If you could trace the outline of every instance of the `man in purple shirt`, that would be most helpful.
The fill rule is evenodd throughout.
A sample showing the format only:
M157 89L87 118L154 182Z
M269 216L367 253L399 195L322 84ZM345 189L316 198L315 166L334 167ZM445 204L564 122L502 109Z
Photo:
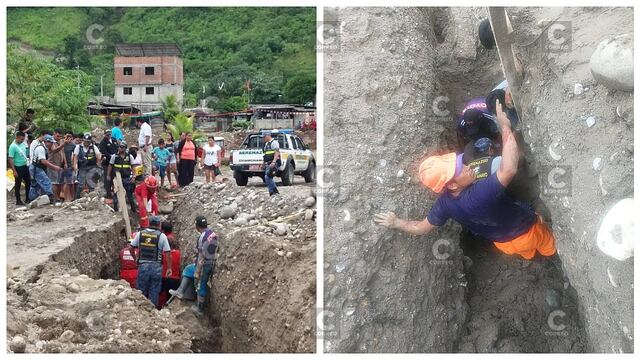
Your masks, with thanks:
M427 158L420 166L419 175L422 183L440 195L425 219L420 221L411 221L399 219L391 212L376 214L374 219L377 224L390 228L399 230L415 235L427 234L436 227L444 225L449 218L454 219L474 234L492 241L499 250L507 254L517 254L528 260L533 258L537 252L544 256L551 256L556 253L555 239L552 233L535 212L504 194L505 189L517 173L519 154L510 121L502 110L502 106L496 102L497 117L501 130L503 151L500 167L496 172L485 179L475 182L476 174L469 166L463 165L462 156L452 153Z

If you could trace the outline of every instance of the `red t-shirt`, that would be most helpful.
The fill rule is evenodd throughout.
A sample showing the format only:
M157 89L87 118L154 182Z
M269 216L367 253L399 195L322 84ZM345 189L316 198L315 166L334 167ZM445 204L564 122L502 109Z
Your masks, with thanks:
M181 279L180 264L180 250L171 250L170 253L172 264L171 271L172 269L172 275L168 278L175 279ZM162 277L165 278L167 267L167 258L163 253L162 273Z

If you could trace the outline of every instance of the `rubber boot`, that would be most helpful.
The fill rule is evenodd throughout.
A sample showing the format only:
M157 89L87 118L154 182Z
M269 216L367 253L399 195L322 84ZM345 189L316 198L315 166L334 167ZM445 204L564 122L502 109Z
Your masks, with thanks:
M192 304L191 309L197 317L203 316L204 312L205 302L205 298L198 295L197 297L197 301L193 306Z
M178 289L174 290L170 289L169 294L178 298L182 300L192 300L195 298L194 294L193 283L193 279L188 277L182 276L181 283Z

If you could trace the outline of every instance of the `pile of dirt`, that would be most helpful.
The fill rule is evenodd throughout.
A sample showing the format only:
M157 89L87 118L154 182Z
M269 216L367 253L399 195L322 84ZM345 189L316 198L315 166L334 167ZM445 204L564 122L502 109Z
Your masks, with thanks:
M193 248L198 235L193 222L198 214L206 216L211 227L219 236L219 245L217 261L207 315L219 331L221 344L217 351L226 352L313 352L315 348L315 248L316 244L315 199L306 186L290 192L291 187L281 190L282 195L270 198L264 187L236 187L230 184L210 184L194 183L184 188L184 195L179 198L169 219L172 223L182 251L182 266L194 261Z
M132 289L126 281L93 279L75 269L71 269L54 263L49 263L44 268L36 281L22 281L25 279L9 279L7 293L7 346L12 352L47 353L124 353L139 352L143 353L190 352L191 336L176 318L176 314L168 310L158 311L139 291Z

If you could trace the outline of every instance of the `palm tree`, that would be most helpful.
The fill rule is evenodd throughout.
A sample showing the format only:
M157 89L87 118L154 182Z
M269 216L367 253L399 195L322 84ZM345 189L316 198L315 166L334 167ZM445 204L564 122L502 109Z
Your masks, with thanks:
M166 96L164 100L161 99L161 107L163 114L164 119L166 123L172 123L177 115L180 114L180 107L174 94L169 94L171 95Z
M191 132L194 140L198 140L205 137L204 133L203 133L198 130L194 129L194 115L190 115L190 116L185 113L180 113L175 115L172 123L168 124L167 127L172 134L174 139L179 139L181 133L185 132Z

